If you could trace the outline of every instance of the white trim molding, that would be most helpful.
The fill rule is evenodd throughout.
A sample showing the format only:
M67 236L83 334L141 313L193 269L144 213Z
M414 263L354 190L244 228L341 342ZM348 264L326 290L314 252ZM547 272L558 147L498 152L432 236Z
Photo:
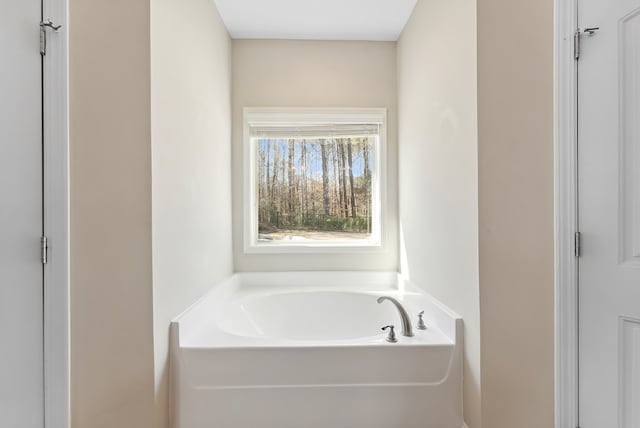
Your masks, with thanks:
M555 120L554 132L555 148L555 325L555 424L556 428L578 427L578 262L575 256L574 237L578 227L577 150L577 63L574 58L573 45L573 36L577 26L577 0L555 0L555 70L554 74Z
M44 418L45 428L68 428L70 424L69 311L69 184L68 95L68 0L43 0L43 18L49 18L57 25L63 26L58 32L47 31L47 52L44 57L43 80L44 196L44 232L47 237L50 250L48 263L44 265Z

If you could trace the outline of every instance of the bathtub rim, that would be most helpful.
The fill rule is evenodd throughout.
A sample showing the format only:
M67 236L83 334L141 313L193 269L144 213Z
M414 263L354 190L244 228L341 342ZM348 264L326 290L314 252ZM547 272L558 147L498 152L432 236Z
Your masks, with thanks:
M176 337L178 346L190 349L202 349L210 346L189 346L189 339L204 325L211 324L213 315L227 300L246 297L253 294L260 295L273 293L326 291L381 293L389 294L402 293L424 299L426 314L425 320L431 329L441 332L448 340L444 341L440 339L432 343L424 343L408 337L395 344L368 340L378 336L371 336L363 338L340 340L314 341L256 338L237 335L238 341L231 334L226 337L231 343L214 345L215 349L292 348L307 348L384 346L394 347L417 346L452 346L458 343L462 320L460 316L412 282L396 272L346 271L296 271L294 272L265 272L235 273L212 286L205 294L174 319L171 324L171 331ZM222 336L228 333L218 328Z

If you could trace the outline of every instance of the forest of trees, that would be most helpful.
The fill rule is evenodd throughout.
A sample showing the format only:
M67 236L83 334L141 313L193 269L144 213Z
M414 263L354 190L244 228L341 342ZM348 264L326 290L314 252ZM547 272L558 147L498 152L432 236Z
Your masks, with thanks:
M369 137L356 138L308 139L257 139L257 184L259 233L263 235L282 230L311 230L371 233L372 172L375 146Z

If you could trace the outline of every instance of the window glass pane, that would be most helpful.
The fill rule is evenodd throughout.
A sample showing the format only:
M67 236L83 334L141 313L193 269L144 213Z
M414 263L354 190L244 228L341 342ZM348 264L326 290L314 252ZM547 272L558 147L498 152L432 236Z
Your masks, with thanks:
M258 218L258 242L264 243L285 241L289 243L303 242L352 243L356 241L366 243L370 241L374 227L372 223L372 200L375 196L372 185L375 181L376 143L378 136L371 132L349 132L336 135L336 129L323 134L316 129L295 137L269 136L268 132L253 133L252 142L256 149L256 191Z

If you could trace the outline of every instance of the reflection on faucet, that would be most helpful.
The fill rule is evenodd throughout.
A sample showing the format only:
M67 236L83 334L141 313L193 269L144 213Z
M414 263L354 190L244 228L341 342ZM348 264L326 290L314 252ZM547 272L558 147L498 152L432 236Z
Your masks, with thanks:
M406 337L410 337L414 336L410 319L407 312L402 305L398 300L392 297L388 296L382 296L377 299L377 303L381 303L385 300L388 300L394 304L398 310L401 318L402 326L402 335Z

